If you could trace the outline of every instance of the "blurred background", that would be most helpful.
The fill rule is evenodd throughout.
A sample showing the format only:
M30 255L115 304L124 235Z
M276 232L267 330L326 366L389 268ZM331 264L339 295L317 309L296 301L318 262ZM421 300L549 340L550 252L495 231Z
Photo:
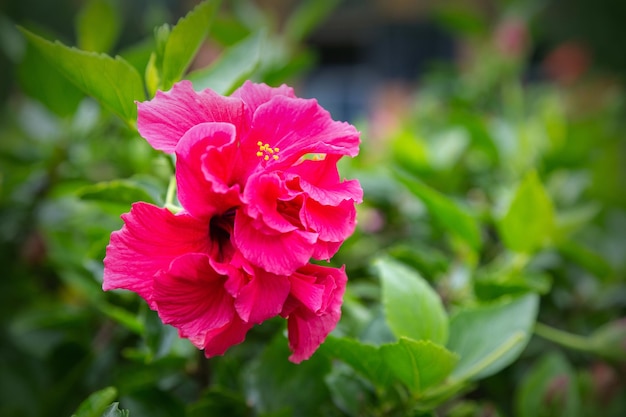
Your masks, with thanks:
M362 154L342 165L342 176L360 179L365 192L355 236L346 242L332 264L346 264L350 282L338 333L378 344L389 336L381 312L379 284L369 265L374 257L383 252L411 266L433 285L449 310L531 291L542 295L538 320L576 335L571 339L540 330L515 365L479 382L440 409L440 416L622 416L626 414L626 252L626 106L624 90L626 79L626 2L622 0L257 0L224 0L190 71L200 70L259 32L266 37L250 77L274 85L289 83L299 96L316 98L336 119L352 122L362 131ZM401 410L389 411L367 383L351 384L348 398L363 401L355 404L338 395L347 368L332 366L320 354L300 368L285 364L285 342L267 344L283 334L282 320L254 328L246 342L210 362L158 320L134 294L101 292L102 262L110 233L122 227L119 217L137 199L162 204L172 166L133 131L64 78L15 28L18 24L48 39L84 49L121 55L143 75L154 45L154 28L181 18L198 2L167 0L0 0L0 371L0 416L69 416L91 392L112 385L131 416L208 415L312 416L404 415ZM468 211L479 225L479 236L464 234L444 209L452 205ZM536 173L540 188L527 194L529 210L508 208L529 172ZM397 178L394 169L403 172L439 196ZM103 22L95 39L86 35L95 15ZM307 397L299 387L309 380ZM293 383L278 383L276 373Z

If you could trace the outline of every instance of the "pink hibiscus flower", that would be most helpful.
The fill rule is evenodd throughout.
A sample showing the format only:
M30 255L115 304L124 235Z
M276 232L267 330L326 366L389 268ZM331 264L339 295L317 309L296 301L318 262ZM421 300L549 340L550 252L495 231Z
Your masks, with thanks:
M344 270L311 265L310 259L329 260L354 230L356 222L355 204L362 201L362 190L357 180L340 180L336 162L345 155L354 156L358 153L359 134L352 125L335 121L313 100L297 98L290 87L271 88L266 85L247 82L230 97L223 97L209 90L195 93L190 82L183 80L166 93L158 92L153 100L138 104L138 130L155 149L176 154L176 175L178 199L183 209L177 213L145 203L137 203L123 217L124 227L112 234L105 261L104 290L123 288L138 292L165 322L178 328L181 336L188 338L209 356L223 354L228 347L243 340L247 331L254 325L279 314L287 318L292 361L299 362L309 357L338 322L346 279Z

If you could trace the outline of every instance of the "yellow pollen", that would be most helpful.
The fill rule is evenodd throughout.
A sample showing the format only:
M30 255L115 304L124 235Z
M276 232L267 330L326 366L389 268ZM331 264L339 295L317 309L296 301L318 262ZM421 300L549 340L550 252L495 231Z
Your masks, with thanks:
M273 160L278 160L280 156L276 155L279 151L279 147L271 147L268 143L264 143L261 141L257 141L258 150L256 153L257 157L262 157L264 161L270 161L270 155Z

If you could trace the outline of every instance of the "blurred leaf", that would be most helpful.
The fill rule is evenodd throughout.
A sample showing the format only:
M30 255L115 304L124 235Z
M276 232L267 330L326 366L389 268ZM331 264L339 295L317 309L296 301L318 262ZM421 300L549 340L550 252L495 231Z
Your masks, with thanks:
M381 279L382 289L382 299L388 324L397 337L407 337L417 340L430 340L444 345L448 338L448 318L439 296L432 288L418 273L399 263L388 258L376 260L375 266Z
M384 344L378 347L362 343L352 339L329 337L324 346L324 351L348 364L359 373L368 379L377 387L383 389L389 389L394 381L400 381L410 389L414 394L418 394L431 387L443 381L453 369L458 357L441 345L425 340L417 341L402 337L398 342Z
M130 207L132 203L140 201L156 203L155 198L139 184L131 180L121 179L117 180L108 181L82 187L76 190L76 194L83 200L88 200L99 201L109 203L116 203Z
M555 417L560 416L577 417L580 412L580 399L576 384L576 380L573 369L561 354L552 353L543 357L527 372L515 394L516 415L520 417L533 417L538 416Z
M229 15L220 14L213 20L211 31L211 39L216 42L224 46L230 46L242 40L251 34L251 30L242 22L234 17Z
M116 9L110 0L89 0L83 7L77 17L76 21L77 43L79 48L86 51L103 52L109 52L117 40L120 33L119 17Z
M600 254L584 246L573 240L561 242L558 246L559 252L567 259L581 266L591 273L596 277L602 281L605 281L614 274L613 269L609 261Z
M445 231L460 238L468 244L473 250L478 251L482 245L479 225L476 219L442 194L421 182L410 177L403 173L398 172L396 176L406 187L426 205L431 216L439 222Z
M495 304L464 309L452 316L450 323L450 339L446 347L460 356L459 362L451 376L456 380L470 379L475 380L489 376L499 371L517 359L529 341L538 311L538 296L534 294L529 294L524 296Z
M218 59L206 68L192 72L188 77L193 83L194 89L199 90L210 88L220 94L229 95L236 88L251 76L260 63L260 53L263 40L265 36L263 32L259 32L251 35L240 42L226 49Z
M536 172L532 170L523 180L518 187L507 212L498 224L500 233L506 246L514 251L527 253L531 253L541 248L552 235L554 224L554 212L551 200L544 188Z
M115 415L113 414L105 414L106 411L110 404L114 401L117 396L117 390L113 387L108 387L91 394L87 399L82 402L73 417L100 417L106 415Z
M107 55L84 51L66 46L57 41L53 43L21 27L21 30L30 42L34 46L64 75L87 94L91 95L112 111L118 115L132 126L135 122L136 116L135 100L141 101L145 99L143 84L141 77L133 67L120 57L114 58Z
M139 335L145 334L145 329L144 322L138 319L135 314L133 314L122 308L103 302L98 303L98 308L105 314L116 321L121 324L129 330Z
M200 400L188 406L185 416L190 417L223 416L236 417L246 417L250 415L251 411L246 403L244 398L238 393L233 393L225 391L219 388L212 388L207 393L203 394Z
M160 88L163 90L169 90L175 82L179 81L193 60L199 48L209 32L211 21L220 3L219 0L206 0L198 5L184 17L180 19L174 27L170 31L165 44L162 59L162 66Z
M282 334L278 334L266 348L262 355L255 360L250 369L245 373L247 402L259 413L286 412L286 409L291 409L291 413L285 415L297 417L303 417L317 415L323 415L322 408L323 404L329 401L330 395L324 381L324 376L330 372L331 365L329 360L325 355L317 353L307 360L297 365L292 363L287 360L290 354L287 340Z
M590 337L590 341L593 347L593 352L603 358L613 361L624 363L626 362L626 317L608 323L595 330Z
M59 116L69 116L76 112L79 105L84 96L83 92L73 84L61 73L54 67L50 66L44 54L31 44L27 44L26 50L22 60L19 64L17 74L22 91L34 98L38 100L50 110Z
M306 0L299 3L297 8L289 17L285 25L284 36L288 39L294 42L302 42L310 32L317 27L323 20L338 4L340 0Z
M338 409L352 417L359 417L364 415L369 406L374 400L374 396L373 387L362 377L354 372L351 367L345 364L334 363L333 368L330 374L326 376L325 381L328 386L333 403Z

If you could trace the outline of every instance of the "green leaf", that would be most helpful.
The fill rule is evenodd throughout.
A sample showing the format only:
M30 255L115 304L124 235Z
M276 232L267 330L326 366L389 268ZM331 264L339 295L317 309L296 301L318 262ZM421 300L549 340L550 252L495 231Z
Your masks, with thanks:
M135 202L140 201L155 203L156 198L139 184L131 180L120 179L118 180L107 181L85 186L78 189L76 193L81 199L86 200L100 201L108 203L116 203L124 205L129 205Z
M130 411L128 410L122 410L118 409L119 403L115 402L115 403L111 404L104 412L101 417L129 417L130 415Z
M517 189L507 212L498 224L500 233L505 244L510 250L526 253L531 253L541 248L552 235L554 224L554 212L552 202L535 171L531 171L524 179Z
M307 360L297 365L292 363L287 360L290 354L286 338L279 333L256 360L245 374L246 380L246 397L249 405L253 407L258 414L281 412L291 409L290 413L286 414L294 417L324 415L322 406L330 400L330 395L324 381L324 377L330 372L331 366L329 358L324 355L317 353Z
M197 6L184 17L180 19L170 32L164 47L162 62L161 81L160 85L162 90L169 90L174 83L180 80L194 58L199 48L206 37L209 31L211 21L219 5L219 0L207 0Z
M458 360L458 356L439 344L423 340L417 341L405 338L401 338L398 343L381 345L380 351L387 365L394 375L407 386L414 393L419 393L443 381L452 371Z
M329 336L320 349L332 356L336 357L352 367L356 371L372 382L376 386L380 388L387 388L393 381L393 375L380 352L379 348L373 345L362 343L356 340L348 338L338 338Z
M237 87L250 77L258 66L260 62L260 53L263 40L265 36L263 32L253 34L229 48L214 62L206 68L192 72L188 77L192 82L196 90L202 90L208 88L212 89L220 94L228 95Z
M135 104L135 100L145 100L145 95L142 79L137 71L121 57L113 58L107 55L84 51L66 46L57 41L53 43L23 28L20 28L30 43L40 51L47 59L57 69L84 92L94 97L102 104L130 124L134 125L137 113Z
M541 358L524 377L516 393L515 398L516 415L520 417L551 416L563 416L574 417L579 416L581 403L575 375L571 366L561 354L552 353Z
M376 260L375 266L381 279L382 287L382 300L388 325L397 337L407 337L417 340L430 340L444 345L448 338L448 318L439 296L425 280L415 271L397 262L387 258Z
M298 7L290 16L285 25L284 37L296 43L303 41L308 34L319 25L319 24L338 4L340 0L309 0L299 3Z
M91 394L87 399L82 402L73 417L99 417L103 415L108 406L114 401L117 396L117 390L113 387L108 387Z
M446 347L460 356L459 362L452 374L455 380L462 380L469 379L474 380L486 377L499 371L514 361L522 352L530 338L537 314L539 301L537 294L528 294L524 296L495 304L470 308L461 311L452 317L450 323L450 339Z
M76 19L77 45L80 49L88 51L103 52L109 52L117 40L120 33L119 17L116 9L110 0L89 0L83 7Z
M329 337L323 346L324 351L330 355L340 359L381 389L388 389L394 381L399 381L408 387L414 394L418 394L431 387L443 381L451 372L458 359L457 355L451 352L441 345L428 341L417 341L402 337L398 342L384 344L378 347L347 338L339 338Z
M50 67L46 58L41 52L32 45L28 44L23 58L18 66L17 75L22 91L39 101L56 114L60 116L70 116L76 112L81 101L85 97L82 91L73 84L61 73L54 67Z
M401 182L407 186L408 190L420 199L426 206L429 211L430 215L444 227L446 231L466 242L474 251L478 251L482 245L479 225L475 218L466 211L442 194L421 182L414 179L404 174L397 172L396 176Z

